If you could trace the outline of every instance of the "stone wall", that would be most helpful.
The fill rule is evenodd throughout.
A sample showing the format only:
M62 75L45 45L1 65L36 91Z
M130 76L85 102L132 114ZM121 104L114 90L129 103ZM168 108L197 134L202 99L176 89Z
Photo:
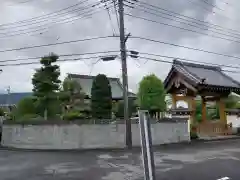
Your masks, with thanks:
M108 148L125 148L125 124L85 124L79 125L79 124L41 125L11 125L3 124L2 146L29 149L85 149ZM164 122L156 123L152 124L151 128L152 130L152 134L153 144L156 145L171 143L175 143L183 141L190 141L190 134L188 130L188 125L187 121L174 122L170 122L162 121ZM132 124L132 132L133 146L140 146L140 139L139 124Z

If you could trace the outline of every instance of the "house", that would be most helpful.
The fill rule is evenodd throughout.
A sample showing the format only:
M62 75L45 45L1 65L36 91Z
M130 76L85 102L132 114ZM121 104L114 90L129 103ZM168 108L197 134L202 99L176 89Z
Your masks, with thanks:
M0 107L3 107L14 106L22 99L26 97L28 97L32 95L32 92L24 92L20 93L16 93L4 94L0 94ZM74 79L75 80L81 84L82 90L86 95L86 100L91 98L91 90L93 79L96 77L94 76L83 75L75 74L68 74L68 78ZM112 94L112 99L115 101L122 100L123 98L123 87L121 83L119 78L114 78L110 77L108 78L111 86ZM129 92L129 98L136 98L136 94Z
M74 74L68 74L68 78L75 80L81 85L82 89L82 90L86 95L86 99L90 99L91 97L91 90L93 81L95 77L95 76L84 75ZM112 94L112 99L116 101L124 99L123 98L123 87L122 83L121 83L119 78L108 77L111 88ZM136 98L136 94L132 93L133 92L128 92L128 97L131 98Z

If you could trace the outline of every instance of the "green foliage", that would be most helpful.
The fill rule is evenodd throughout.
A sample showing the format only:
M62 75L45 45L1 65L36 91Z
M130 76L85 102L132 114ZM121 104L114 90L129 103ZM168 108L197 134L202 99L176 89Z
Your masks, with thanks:
M234 95L229 95L224 101L225 105L227 109L233 109L237 108L238 101L240 101L240 98Z
M82 91L81 85L75 80L67 78L65 78L65 79L63 82L63 88L61 92L60 93L60 98L62 102L62 105L69 110L82 111L86 111L88 107L88 106L85 102L85 95Z
M63 82L63 91L68 92L72 94L80 93L82 89L81 86L76 80L68 78L65 78Z
M4 110L1 108L0 109L0 116L4 116L5 114Z
M27 97L22 99L18 102L17 107L17 109L15 111L16 115L19 117L23 116L27 114L35 114L36 112L36 108L35 104L36 100L34 97Z
M208 113L207 114L209 119L212 120L220 119L219 105L218 107L218 105L214 105L210 107L211 109L211 110L210 112L208 108L207 111Z
M32 121L43 120L43 117L42 117L37 114L26 114L21 117L14 120L17 122L27 122Z
M52 53L48 56L46 56L41 59L40 62L42 66L41 68L37 69L32 79L33 89L33 93L35 97L37 97L36 105L38 110L38 112L42 117L45 113L43 112L47 112L47 116L55 115L53 114L55 113L51 111L51 108L55 103L58 98L58 96L57 92L59 89L61 81L59 79L60 73L60 69L58 65L51 64L57 62L58 58L58 56Z
M202 120L202 106L201 101L196 101L196 106L195 119L197 122L201 122Z
M11 124L34 124L40 122L44 120L43 117L42 117L37 114L27 114L20 116L17 117L13 111L12 113L8 114L6 121L7 122L3 121L8 124L10 123Z
M191 140L196 139L198 139L199 138L197 133L196 132L192 132L191 130L190 135Z
M198 138L197 130L195 125L191 125L190 130L190 138L193 139L198 139L199 137Z
M74 120L84 119L85 117L85 115L80 112L76 111L72 111L65 113L63 116L63 120L71 121Z
M207 107L207 119L210 120L218 119L220 118L219 107L218 105L213 105L209 107ZM197 122L201 122L202 120L202 105L200 100L199 100L197 101L196 102L196 108L195 119Z
M118 110L119 102L115 101L114 101L112 103L112 112L114 112L116 114Z
M153 74L146 76L141 80L138 92L138 100L140 108L143 109L151 111L163 111L166 109L165 96L166 95L162 81L156 76Z
M129 98L128 105L128 109L129 117L130 117L135 113L137 112L137 106L133 99ZM118 104L117 108L116 117L123 118L124 116L124 101L119 101Z
M103 74L98 74L93 81L91 92L91 107L92 115L94 118L105 119L105 118L107 119L111 118L112 114L112 98L111 87L108 78Z
M235 107L236 109L240 109L240 102L237 102L236 106Z

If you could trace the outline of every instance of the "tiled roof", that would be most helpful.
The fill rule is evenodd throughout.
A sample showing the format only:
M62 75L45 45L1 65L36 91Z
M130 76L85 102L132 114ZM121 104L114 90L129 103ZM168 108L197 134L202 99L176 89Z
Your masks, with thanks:
M174 60L172 69L173 69L182 74L187 78L193 82L194 82L197 84L202 83L202 80L205 79L204 84L214 86L226 87L235 88L240 88L240 83L235 80L229 76L222 72L221 68L216 66L210 66L199 64L189 63L176 60Z
M91 90L93 79L96 77L94 76L85 75L73 74L68 74L68 77L77 80L79 82L82 88L84 93L88 96L91 97ZM122 98L123 91L123 87L121 83L119 78L116 78L108 77L111 86L112 94L112 98L117 98L115 99ZM129 96L131 97L135 97L136 95L133 93L129 92Z
M7 94L0 94L0 105L12 104L16 104L22 99L26 97L28 97L32 95L32 93L30 92L25 92L21 93L10 93L9 95Z

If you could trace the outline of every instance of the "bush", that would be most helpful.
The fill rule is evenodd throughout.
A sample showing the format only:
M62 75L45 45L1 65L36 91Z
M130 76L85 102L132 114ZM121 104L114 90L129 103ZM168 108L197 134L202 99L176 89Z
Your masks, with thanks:
M199 138L197 132L197 127L195 125L191 125L190 134L190 138L193 139L198 139Z
M4 110L1 108L0 109L0 116L5 116Z
M70 111L72 112L68 112L63 115L63 120L66 120L70 121L74 120L83 119L85 118L85 115L82 113L75 111Z
M36 114L26 114L24 115L19 118L14 119L15 122L24 122L22 123L27 122L36 121L40 121L44 120L43 117L40 116Z
M137 114L137 107L133 99L131 98L129 98L128 105L128 109L129 117L132 117L136 112ZM117 112L115 113L116 117L121 118L125 117L124 116L124 101L119 101L118 104L117 108Z
M193 139L198 139L197 129L196 125L191 125L190 132L190 138Z
M15 113L11 113L7 115L6 121L4 121L4 124L27 124L31 125L38 124L44 121L44 118L36 114L27 114L20 117L17 117L13 114Z
M36 112L35 101L34 97L27 97L22 99L18 102L16 112L15 112L18 116L22 117L21 116L32 114L35 114Z
M198 139L199 138L196 132L192 132L191 130L190 135L191 140Z

